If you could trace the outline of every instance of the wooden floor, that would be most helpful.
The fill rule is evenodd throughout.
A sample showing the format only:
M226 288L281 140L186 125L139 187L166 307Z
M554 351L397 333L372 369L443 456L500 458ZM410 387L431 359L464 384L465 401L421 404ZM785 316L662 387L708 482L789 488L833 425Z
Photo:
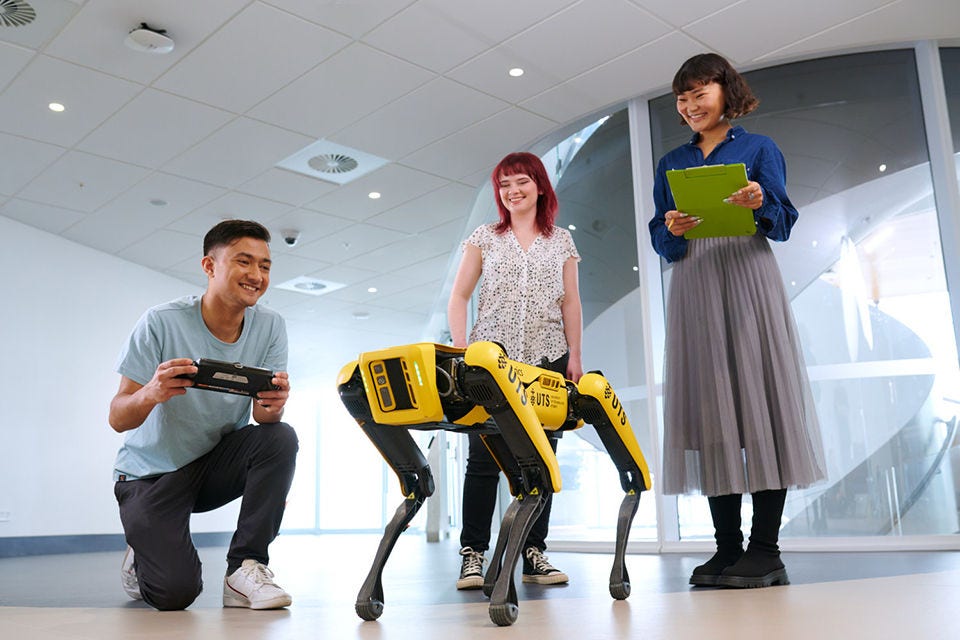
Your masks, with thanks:
M0 559L0 638L7 640L85 639L89 640L172 639L287 639L433 640L502 638L641 639L854 639L858 638L923 640L960 638L960 552L804 553L784 554L792 585L758 590L691 588L686 584L691 569L705 558L698 555L628 555L632 591L627 601L613 601L607 587L612 555L548 552L551 562L571 575L570 585L547 587L517 583L520 613L513 626L497 627L489 618L487 600L480 591L458 592L454 587L459 568L456 540L428 544L421 536L409 534L400 538L384 574L385 609L377 621L365 622L356 616L353 605L378 543L378 535L281 536L270 549L277 582L293 595L293 606L279 612L224 609L221 605L224 548L202 548L206 590L186 612L157 612L124 596L119 579L120 552L79 554Z

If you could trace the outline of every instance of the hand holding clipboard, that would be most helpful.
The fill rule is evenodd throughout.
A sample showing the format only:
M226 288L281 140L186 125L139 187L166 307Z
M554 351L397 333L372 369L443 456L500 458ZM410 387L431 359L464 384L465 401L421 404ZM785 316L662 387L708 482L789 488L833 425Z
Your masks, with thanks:
M751 235L756 234L756 225L751 204L756 200L758 207L762 202L762 192L757 184L748 182L744 163L725 165L714 165L667 171L666 175L678 211L697 218L701 221L682 235L688 239L709 237ZM670 220L667 227L673 226Z

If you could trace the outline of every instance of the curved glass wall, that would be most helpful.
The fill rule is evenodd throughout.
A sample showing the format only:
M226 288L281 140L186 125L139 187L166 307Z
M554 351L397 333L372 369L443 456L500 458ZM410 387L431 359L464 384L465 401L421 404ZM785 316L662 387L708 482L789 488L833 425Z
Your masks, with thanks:
M956 533L958 528L956 492L959 477L949 455L960 410L960 375L939 236L914 53L912 49L843 56L779 66L745 74L761 103L759 110L738 122L749 131L767 135L777 141L787 160L789 192L801 215L788 243L773 243L799 326L827 452L829 481L808 490L789 492L782 536L842 536ZM679 126L672 94L650 102L655 157L689 139L688 129ZM712 527L705 499L681 497L678 504L681 538L712 538ZM745 523L749 529L749 504L745 505Z
M620 397L643 452L651 456L645 399L633 392L644 384L643 369L644 355L640 332L632 329L641 325L637 263L637 235L627 110L623 108L566 139L544 156L545 164L555 170L554 184L561 207L557 224L569 228L582 258L579 271L584 320L583 360L585 370L601 370ZM550 542L583 540L613 542L616 535L617 514L623 495L616 469L593 428L589 426L565 435L559 442L557 453L563 476L563 491L554 497L550 527ZM657 538L655 504L652 493L641 500L630 541L653 540Z

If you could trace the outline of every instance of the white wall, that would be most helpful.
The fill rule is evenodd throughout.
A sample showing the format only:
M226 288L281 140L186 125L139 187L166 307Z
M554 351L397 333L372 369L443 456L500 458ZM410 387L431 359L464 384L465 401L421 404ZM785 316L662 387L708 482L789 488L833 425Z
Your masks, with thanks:
M0 268L5 286L0 309L0 386L4 391L0 411L0 513L9 513L9 521L0 521L0 537L122 533L112 488L112 464L123 436L114 432L107 423L108 405L120 382L114 368L119 351L137 319L147 307L179 296L200 293L198 287L69 241L0 216L0 236L3 240ZM233 531L236 514L228 508L194 521L194 531Z

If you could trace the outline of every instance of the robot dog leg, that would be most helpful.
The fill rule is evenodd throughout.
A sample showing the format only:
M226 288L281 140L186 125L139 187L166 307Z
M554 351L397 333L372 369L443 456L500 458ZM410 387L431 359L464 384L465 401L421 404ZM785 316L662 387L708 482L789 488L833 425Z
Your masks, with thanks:
M355 607L358 616L365 620L376 620L382 614L384 603L382 583L382 572L398 538L413 519L425 501L435 490L434 480L428 464L422 452L407 430L375 423L372 414L364 396L363 383L357 363L351 363L341 371L339 385L341 398L361 427L397 475L405 499L400 505L385 530L370 570L359 592Z

